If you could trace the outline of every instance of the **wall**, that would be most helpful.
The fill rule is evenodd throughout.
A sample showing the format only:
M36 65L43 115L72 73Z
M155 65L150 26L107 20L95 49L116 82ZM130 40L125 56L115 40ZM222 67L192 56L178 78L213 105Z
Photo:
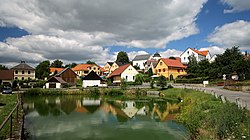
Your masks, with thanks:
M136 65L140 67L138 68L142 69L140 70L145 69L144 64L147 60L141 60L137 61L133 61L133 66L137 66Z
M86 88L86 87L90 86L89 87L93 86L97 86L95 85L100 86L100 80L83 80L82 87Z
M130 66L125 69L127 70L123 70L125 71L121 74L121 77L125 79L126 81L130 82L134 82L135 78L135 75L138 74L137 70L132 66L130 64Z
M115 63L114 62L109 71L109 75L110 74L116 69L120 67Z
M113 79L113 83L120 83L121 81L121 76L114 76Z
M26 79L30 79L28 78L32 79L35 79L35 70L18 70L14 70L14 79L25 80ZM21 72L24 71L24 74ZM30 72L30 74L27 73ZM17 73L15 72L17 71Z
M61 83L56 83L56 88L61 88Z

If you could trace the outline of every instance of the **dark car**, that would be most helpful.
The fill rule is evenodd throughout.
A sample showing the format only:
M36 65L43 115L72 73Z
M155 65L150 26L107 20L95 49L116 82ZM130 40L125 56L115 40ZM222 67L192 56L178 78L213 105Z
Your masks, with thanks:
M10 87L4 87L2 90L2 94L12 94L12 88Z

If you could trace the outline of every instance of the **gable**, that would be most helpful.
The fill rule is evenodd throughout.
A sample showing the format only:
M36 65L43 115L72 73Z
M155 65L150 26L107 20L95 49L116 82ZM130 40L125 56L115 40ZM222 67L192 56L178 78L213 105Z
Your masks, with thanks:
M83 78L83 80L102 80L102 78L97 75L94 71L91 71L88 75Z
M72 77L77 77L78 75L70 68L66 68L57 74L55 75L60 76L64 76L64 75Z
M131 65L127 67L122 73L123 74L138 74L138 71Z
M156 69L159 68L166 67L164 68L168 67L163 61L161 58L156 65L155 67Z

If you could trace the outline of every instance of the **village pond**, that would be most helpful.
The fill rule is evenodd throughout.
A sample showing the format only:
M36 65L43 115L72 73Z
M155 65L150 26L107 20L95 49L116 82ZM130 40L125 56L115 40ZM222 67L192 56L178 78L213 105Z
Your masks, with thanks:
M79 140L77 139L85 140L83 139L100 140L126 140L130 139L157 140L169 139L174 140L179 140L187 138L187 130L182 125L175 122L174 120L179 110L178 103L170 102L164 99L158 98L154 98L146 100L122 100L108 99L92 98L84 96L73 95L65 95L63 96L25 96L23 105L25 114L25 127L28 136L27 139L34 140L32 139L41 140L67 140L72 139Z

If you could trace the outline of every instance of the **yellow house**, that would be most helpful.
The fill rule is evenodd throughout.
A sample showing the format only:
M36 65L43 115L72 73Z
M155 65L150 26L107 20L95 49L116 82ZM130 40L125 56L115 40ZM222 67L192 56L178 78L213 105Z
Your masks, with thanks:
M109 70L109 74L110 74L114 71L121 66L126 65L124 63L116 62L114 62L110 68Z
M103 75L103 68L95 64L78 64L77 66L72 69L78 76L84 76L88 75L91 71L93 71L98 75L100 76Z
M14 71L14 79L22 80L31 79L35 79L35 68L32 67L25 63L25 61L21 61L21 63L17 65L10 69Z
M174 79L179 75L186 74L185 70L186 66L185 66L181 63L180 59L175 59L177 60L166 58L161 58L158 62L154 70L156 70L153 72L159 76L162 75L166 77L167 79L171 79L170 78L172 74L173 78Z

